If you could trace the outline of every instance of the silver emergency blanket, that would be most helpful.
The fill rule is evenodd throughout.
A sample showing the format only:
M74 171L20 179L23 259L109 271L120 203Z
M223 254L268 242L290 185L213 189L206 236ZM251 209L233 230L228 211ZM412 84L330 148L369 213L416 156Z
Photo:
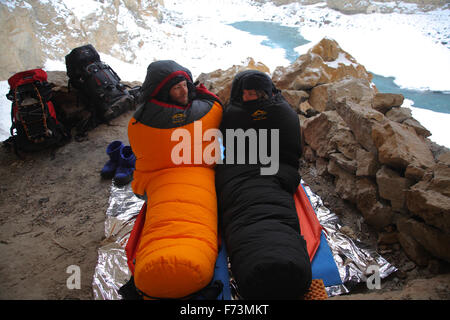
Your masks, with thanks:
M301 182L308 196L320 223L324 229L327 241L330 248L341 278L343 284L339 285L326 287L326 290L329 297L337 295L344 294L349 292L349 287L352 287L359 283L366 283L368 276L372 276L374 265L378 271L380 279L384 279L392 273L397 271L397 268L391 264L380 255L372 248L362 242L353 239L340 231L341 226L337 215L324 206L323 202L319 196L313 193L310 187L302 180Z
M135 196L130 185L122 187L117 187L112 184L108 208L106 212L105 229L105 239L98 251L98 259L93 278L93 294L95 300L118 300L123 298L117 291L132 277L128 267L125 248L136 218L144 202ZM368 271L370 266L378 266L379 276L383 279L398 270L383 258L374 250L363 243L353 239L340 231L341 226L337 216L324 206L319 196L313 193L309 187L302 181L303 185L321 224L324 228L328 244L331 250L343 284L340 285L325 287L329 297L349 293L349 288L359 283L365 283L367 279L372 273Z

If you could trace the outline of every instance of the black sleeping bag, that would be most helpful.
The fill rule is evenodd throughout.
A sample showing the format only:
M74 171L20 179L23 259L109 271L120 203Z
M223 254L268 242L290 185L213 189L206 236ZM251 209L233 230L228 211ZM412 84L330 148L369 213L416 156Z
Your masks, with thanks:
M233 81L230 102L224 112L221 127L221 131L224 138L225 156L224 163L216 167L216 188L218 199L219 219L230 259L232 274L236 281L239 295L244 299L300 299L309 288L311 283L311 267L305 241L300 233L300 227L293 196L300 182L298 170L298 161L301 154L300 127L298 116L284 99L281 94L270 81L273 94L269 99L246 102L242 101L242 82L246 77L265 76L265 74L252 70L239 73ZM261 168L270 166L259 159L256 163L251 162L249 154L252 150L251 139L245 139L246 162L242 164L237 163L237 149L238 139L233 137L235 144L235 148L229 148L230 138L226 133L233 129L241 129L245 132L254 128L258 137L257 149L259 154L259 142L272 134L261 135L261 129L271 130L279 128L279 150L270 148L272 141L268 143L269 154L279 151L278 169L275 174L262 174ZM235 150L233 155L227 154L231 149Z

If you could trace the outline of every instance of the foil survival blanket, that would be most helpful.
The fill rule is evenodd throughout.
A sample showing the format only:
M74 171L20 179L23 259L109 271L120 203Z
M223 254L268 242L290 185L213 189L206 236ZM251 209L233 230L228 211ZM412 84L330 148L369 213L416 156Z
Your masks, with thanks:
M94 300L117 300L122 298L118 291L130 278L131 274L128 268L125 248L136 218L143 204L143 200L137 198L131 190L131 186L117 187L112 184L108 208L106 212L105 227L105 239L98 251L98 258L92 281ZM305 190L317 215L319 222L324 228L328 244L331 250L343 284L340 285L325 287L329 297L342 294L348 293L353 286L359 283L366 282L367 278L372 274L368 272L369 266L378 266L379 273L381 280L398 270L372 248L357 240L352 239L340 231L341 226L338 217L323 205L321 198L317 195L302 181Z

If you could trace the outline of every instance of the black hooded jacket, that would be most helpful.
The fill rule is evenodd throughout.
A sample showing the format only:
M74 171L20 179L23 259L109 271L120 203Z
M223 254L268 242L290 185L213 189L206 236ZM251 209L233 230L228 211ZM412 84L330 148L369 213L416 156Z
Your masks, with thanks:
M243 79L254 76L260 77L265 75L258 71L250 70L239 73L233 81L230 102L226 108L222 119L221 130L224 138L225 154L224 164L216 166L216 189L218 197L219 216L231 263L231 270L237 284L239 294L245 299L299 299L308 289L311 283L311 267L305 241L300 233L300 227L293 196L300 182L298 171L298 161L301 154L300 135L300 126L298 117L273 84L271 90L273 96L268 99L249 102L242 102ZM260 169L265 165L259 161L255 164L238 164L234 161L227 161L227 152L230 152L226 131L231 129L256 130L259 139L266 137L259 135L259 129L279 129L279 168L275 175L262 175ZM245 151L249 153L250 143L246 143ZM229 159L236 159L238 155L228 155Z

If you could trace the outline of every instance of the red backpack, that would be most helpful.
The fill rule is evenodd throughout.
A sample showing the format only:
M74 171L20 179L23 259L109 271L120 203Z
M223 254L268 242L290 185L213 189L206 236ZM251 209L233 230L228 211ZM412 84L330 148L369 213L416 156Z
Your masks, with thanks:
M65 129L62 123L57 120L54 106L51 100L52 96L52 85L47 82L47 73L41 69L33 69L18 73L9 78L8 81L10 88L7 98L12 101L11 114L11 120L12 124L10 129L11 137L5 142L12 144L15 151L36 151L44 149L51 146L60 146L70 139L70 135Z

